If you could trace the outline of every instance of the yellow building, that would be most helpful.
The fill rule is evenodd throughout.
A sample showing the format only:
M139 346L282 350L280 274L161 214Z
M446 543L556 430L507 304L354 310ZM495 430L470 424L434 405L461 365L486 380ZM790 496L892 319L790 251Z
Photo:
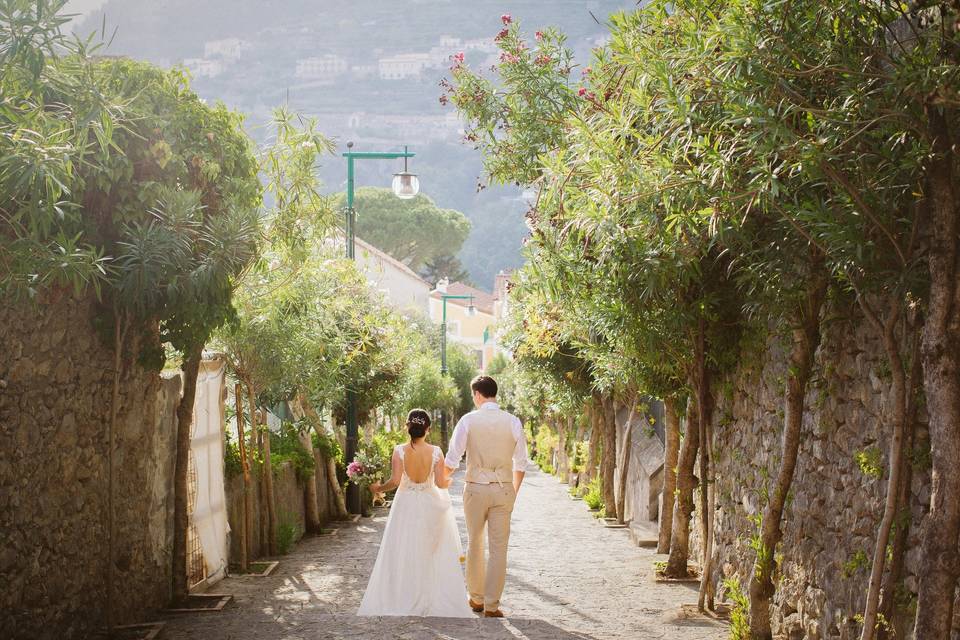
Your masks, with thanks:
M431 292L429 304L431 319L439 324L443 319L443 295L469 296L473 298L446 299L447 334L448 340L459 343L467 347L473 355L480 370L484 371L500 349L496 337L496 325L503 306L496 296L459 282L449 283L442 279L435 290ZM498 276L498 293L506 290L505 284L501 286L501 276ZM471 302L476 313L470 314Z

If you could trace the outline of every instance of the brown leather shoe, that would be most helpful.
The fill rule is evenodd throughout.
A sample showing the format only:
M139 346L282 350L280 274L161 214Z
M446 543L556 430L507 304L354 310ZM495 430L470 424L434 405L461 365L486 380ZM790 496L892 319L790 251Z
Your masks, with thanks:
M484 609L484 605L481 603L477 603L470 599L468 601L469 605L473 612L477 613L481 613Z
M499 609L498 609L494 611L484 611L484 618L502 618L506 615Z

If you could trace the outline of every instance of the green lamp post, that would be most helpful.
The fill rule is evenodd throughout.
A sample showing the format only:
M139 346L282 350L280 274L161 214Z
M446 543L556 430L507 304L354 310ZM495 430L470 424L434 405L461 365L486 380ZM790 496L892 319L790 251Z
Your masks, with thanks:
M416 156L404 147L404 152L385 152L353 151L353 142L347 142L347 151L342 154L347 160L347 199L345 215L346 258L355 260L355 223L356 213L354 208L355 188L355 161L364 159L379 160L404 158L404 170L395 174L392 183L393 192L398 198L407 199L415 197L419 192L419 177L407 171L407 159ZM357 394L355 389L348 388L346 395L346 446L345 457L347 465L355 459L358 445ZM348 510L355 514L361 512L360 488L353 484L348 484L346 498Z
M466 312L468 317L472 317L476 315L477 310L474 304L474 295L459 295L441 294L442 306L441 341L441 374L444 378L448 373L446 352L447 338L447 301L452 299L469 300L470 302ZM442 446L445 450L448 446L448 432L446 415L446 411L441 409L440 421Z

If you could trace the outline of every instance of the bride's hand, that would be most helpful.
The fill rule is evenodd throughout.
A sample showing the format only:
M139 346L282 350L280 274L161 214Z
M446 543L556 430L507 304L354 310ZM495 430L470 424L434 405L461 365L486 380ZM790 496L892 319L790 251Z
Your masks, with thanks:
M375 482L368 486L370 490L373 494L377 494L382 493L381 490L381 484Z

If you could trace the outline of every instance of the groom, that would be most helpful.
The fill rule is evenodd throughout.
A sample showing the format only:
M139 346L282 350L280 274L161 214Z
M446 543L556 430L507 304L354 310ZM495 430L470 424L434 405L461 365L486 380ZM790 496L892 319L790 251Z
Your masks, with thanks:
M499 607L506 576L506 560L511 516L518 491L523 480L528 461L526 440L520 419L501 409L496 402L498 387L493 378L481 375L473 379L471 386L476 410L463 416L454 429L445 463L450 472L456 470L464 453L467 461L463 503L468 536L468 548L466 564L466 578L471 608L478 613L482 611L485 617L504 617ZM490 558L484 563L484 526L486 526Z

